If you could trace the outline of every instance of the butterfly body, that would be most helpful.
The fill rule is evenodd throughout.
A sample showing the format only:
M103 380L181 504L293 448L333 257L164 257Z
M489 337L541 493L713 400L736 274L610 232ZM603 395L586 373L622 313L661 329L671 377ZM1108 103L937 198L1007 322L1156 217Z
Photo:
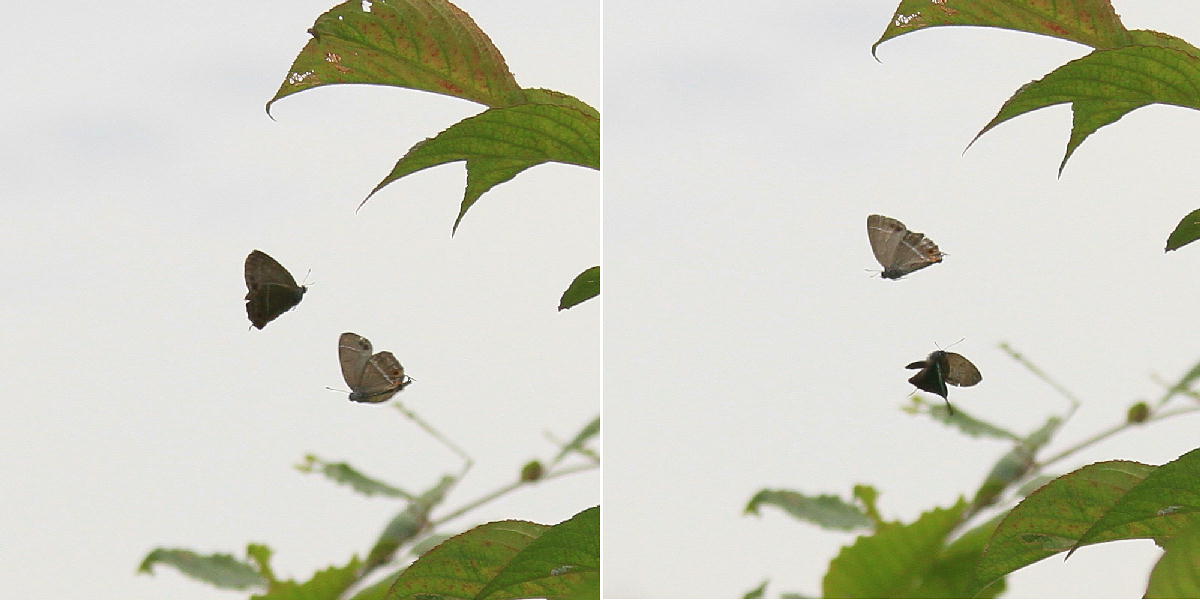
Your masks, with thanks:
M974 386L983 379L976 366L960 354L938 350L929 354L925 360L911 363L905 366L909 369L921 369L907 381L919 389L943 397L952 415L953 410L948 401L948 393L947 384L962 387Z
M248 290L246 297L246 305L247 315L253 326L261 330L268 323L298 304L307 290L305 286L298 285L290 273L269 255L258 250L254 250L245 259L245 280Z
M385 402L413 381L405 375L403 367L391 352L387 351L372 354L373 349L369 340L354 333L346 332L339 337L339 360L344 380L351 389L349 399L356 402L375 403Z
M868 239L874 255L884 270L881 275L883 278L895 280L915 271L943 261L944 255L934 242L920 233L908 230L902 222L892 218L876 214L868 215L867 224Z

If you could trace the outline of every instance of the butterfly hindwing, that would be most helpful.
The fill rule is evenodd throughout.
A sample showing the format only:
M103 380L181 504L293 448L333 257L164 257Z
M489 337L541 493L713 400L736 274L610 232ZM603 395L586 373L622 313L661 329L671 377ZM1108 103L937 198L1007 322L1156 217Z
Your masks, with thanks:
M911 363L905 368L920 370L909 379L909 383L921 390L941 396L945 400L950 414L954 415L954 408L949 404L947 384L962 387L977 385L983 378L974 364L960 354L938 350L929 354L925 360Z
M256 249L248 255L245 261L245 280L248 290L245 298L247 314L253 326L261 330L268 323L298 304L307 290L305 286L298 285L290 273L270 256Z

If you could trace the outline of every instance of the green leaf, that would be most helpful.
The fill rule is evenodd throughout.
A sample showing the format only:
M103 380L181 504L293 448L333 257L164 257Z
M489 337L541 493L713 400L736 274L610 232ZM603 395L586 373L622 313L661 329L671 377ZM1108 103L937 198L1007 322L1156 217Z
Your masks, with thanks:
M1200 208L1185 216L1179 223L1169 237L1166 244L1165 251L1171 251L1193 242L1200 238Z
M1125 28L1108 0L1075 0L1067 2L1048 2L1032 0L981 0L969 2L939 2L927 0L902 0L882 36L872 47L873 56L879 44L895 37L929 27L946 26L979 26L1003 28L1065 39L1097 48L1110 48L1130 44L1130 33Z
M366 561L368 570L390 561L400 547L422 533L429 525L429 515L433 508L442 502L446 494L457 480L451 476L444 476L439 483L418 497L410 501L404 510L391 520L370 550Z
M465 598L501 600L511 598L599 598L599 509L595 506L553 527L524 521L509 520L484 524L452 538L426 553L402 573L387 595L388 599Z
M742 597L744 599L761 599L765 594L766 588L770 580L764 580L760 585L755 588L744 593Z
M266 586L267 580L251 565L228 554L218 554L202 555L186 549L174 549L158 548L148 554L138 568L138 573L153 574L153 567L158 564L164 564L175 568L185 575L223 589L243 590L253 588L261 588Z
M941 553L920 587L911 597L928 598L996 598L1005 591L1006 584L1003 578L982 590L978 589L974 579L975 569L988 541L1003 518L1003 514L972 529L955 540Z
M1144 598L1200 598L1200 525L1192 525L1164 543L1165 552L1152 571Z
M585 510L547 530L511 558L505 567L475 596L481 600L489 598L498 599L538 597L579 597L580 592L590 595L590 587L594 583L594 597L599 600L600 544L600 508L594 507Z
M858 500L863 508L865 514L876 527L883 525L885 523L878 510L877 501L879 493L874 486L863 484L856 484L853 489L853 497Z
M1052 105L1071 103L1073 112L1073 124L1065 155L1059 167L1060 174L1073 152L1087 137L1100 128L1116 121L1133 110L1154 103L1200 108L1200 58L1176 49L1158 46L1129 46L1108 50L1099 50L1056 69L1042 79L1024 85L1003 105L996 116L977 134L976 139L999 124L1017 116Z
M760 505L771 505L780 508L795 517L815 524L823 528L847 531L872 527L872 521L861 508L838 497L831 495L809 496L795 491L762 489L755 494L744 509L744 514L758 515Z
M1161 541L1200 521L1200 447L1187 453L1175 460L1160 466L1127 492L1082 535L1072 548L1071 553L1083 545L1116 539L1152 538Z
M1009 512L993 534L977 570L976 581L982 587L1018 569L1068 549L1129 490L1146 478L1156 467L1135 462L1118 460L1091 464L1056 479L1031 494Z
M419 556L424 554L435 547L453 536L448 534L438 533L434 533L413 544L409 551L415 556Z
M972 503L977 508L991 505L999 495L1010 485L1024 477L1032 466L1037 452L1051 440L1063 420L1058 417L1050 417L1043 426L1019 442L995 464L974 496Z
M363 564L355 555L347 565L340 567L331 567L317 572L307 581L298 583L294 581L276 582L268 593L251 596L252 600L336 600L348 589L356 583Z
M464 11L445 0L349 0L320 15L309 32L312 37L296 58L275 96L267 104L267 112L275 101L301 91L331 84L378 84L421 90L462 98L490 106L506 106L523 102L524 94L509 71L503 57L488 37Z
M524 104L503 108L493 108L459 122L435 136L414 145L367 197L363 203L385 186L400 178L427 168L456 161L466 161L467 186L453 229L456 230L466 212L484 192L514 177L523 170L547 162L556 162L599 169L600 151L600 120L595 114L559 104Z
M411 495L404 491L379 480L366 476L345 462L327 462L309 453L305 458L305 463L297 466L298 470L308 473L319 472L335 482L352 487L356 491L367 496L379 495L409 499Z
M884 526L872 535L859 537L853 545L845 546L831 562L823 581L823 598L891 598L908 597L919 589L934 566L949 534L958 523L967 505L961 498L956 505L947 509L938 508L925 513L912 524L897 524Z
M600 429L600 417L598 416L580 430L573 439L563 446L552 462L556 464L567 455L573 452L579 452L588 455L584 450L587 442L599 433Z
M600 266L595 266L580 273L572 282L562 295L558 310L568 309L600 294Z
M986 437L1010 440L1021 440L1019 436L1003 428L988 422L973 417L961 409L956 409L952 415L943 402L930 402L921 396L914 396L913 400L917 405L924 404L929 407L927 413L933 419L958 429L963 433L972 437Z
M257 571L267 580L268 586L274 583L276 579L272 568L270 562L273 552L271 548L263 544L258 544L252 543L247 545L247 556L254 564Z

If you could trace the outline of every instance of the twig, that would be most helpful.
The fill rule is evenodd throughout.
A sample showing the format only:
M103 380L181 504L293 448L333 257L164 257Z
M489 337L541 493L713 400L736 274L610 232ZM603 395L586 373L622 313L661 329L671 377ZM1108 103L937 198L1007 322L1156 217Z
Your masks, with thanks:
M473 501L469 502L458 509L431 522L431 525L435 527L451 520L477 507L493 500L522 486L596 468L598 468L598 464L593 463L569 467L549 473L536 481L528 481L518 480L504 485L493 491L488 493Z

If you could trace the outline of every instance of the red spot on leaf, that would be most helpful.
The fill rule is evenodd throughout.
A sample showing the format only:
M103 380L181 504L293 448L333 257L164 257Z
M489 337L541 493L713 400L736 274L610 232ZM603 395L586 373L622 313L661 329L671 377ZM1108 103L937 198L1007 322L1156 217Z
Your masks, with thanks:
M457 94L462 94L463 90L456 85L449 81L444 80L440 80L438 83L440 87L441 87L449 92Z
M1064 37L1069 36L1069 31L1063 27L1055 23L1047 21L1043 21L1043 26L1052 31L1056 34Z

